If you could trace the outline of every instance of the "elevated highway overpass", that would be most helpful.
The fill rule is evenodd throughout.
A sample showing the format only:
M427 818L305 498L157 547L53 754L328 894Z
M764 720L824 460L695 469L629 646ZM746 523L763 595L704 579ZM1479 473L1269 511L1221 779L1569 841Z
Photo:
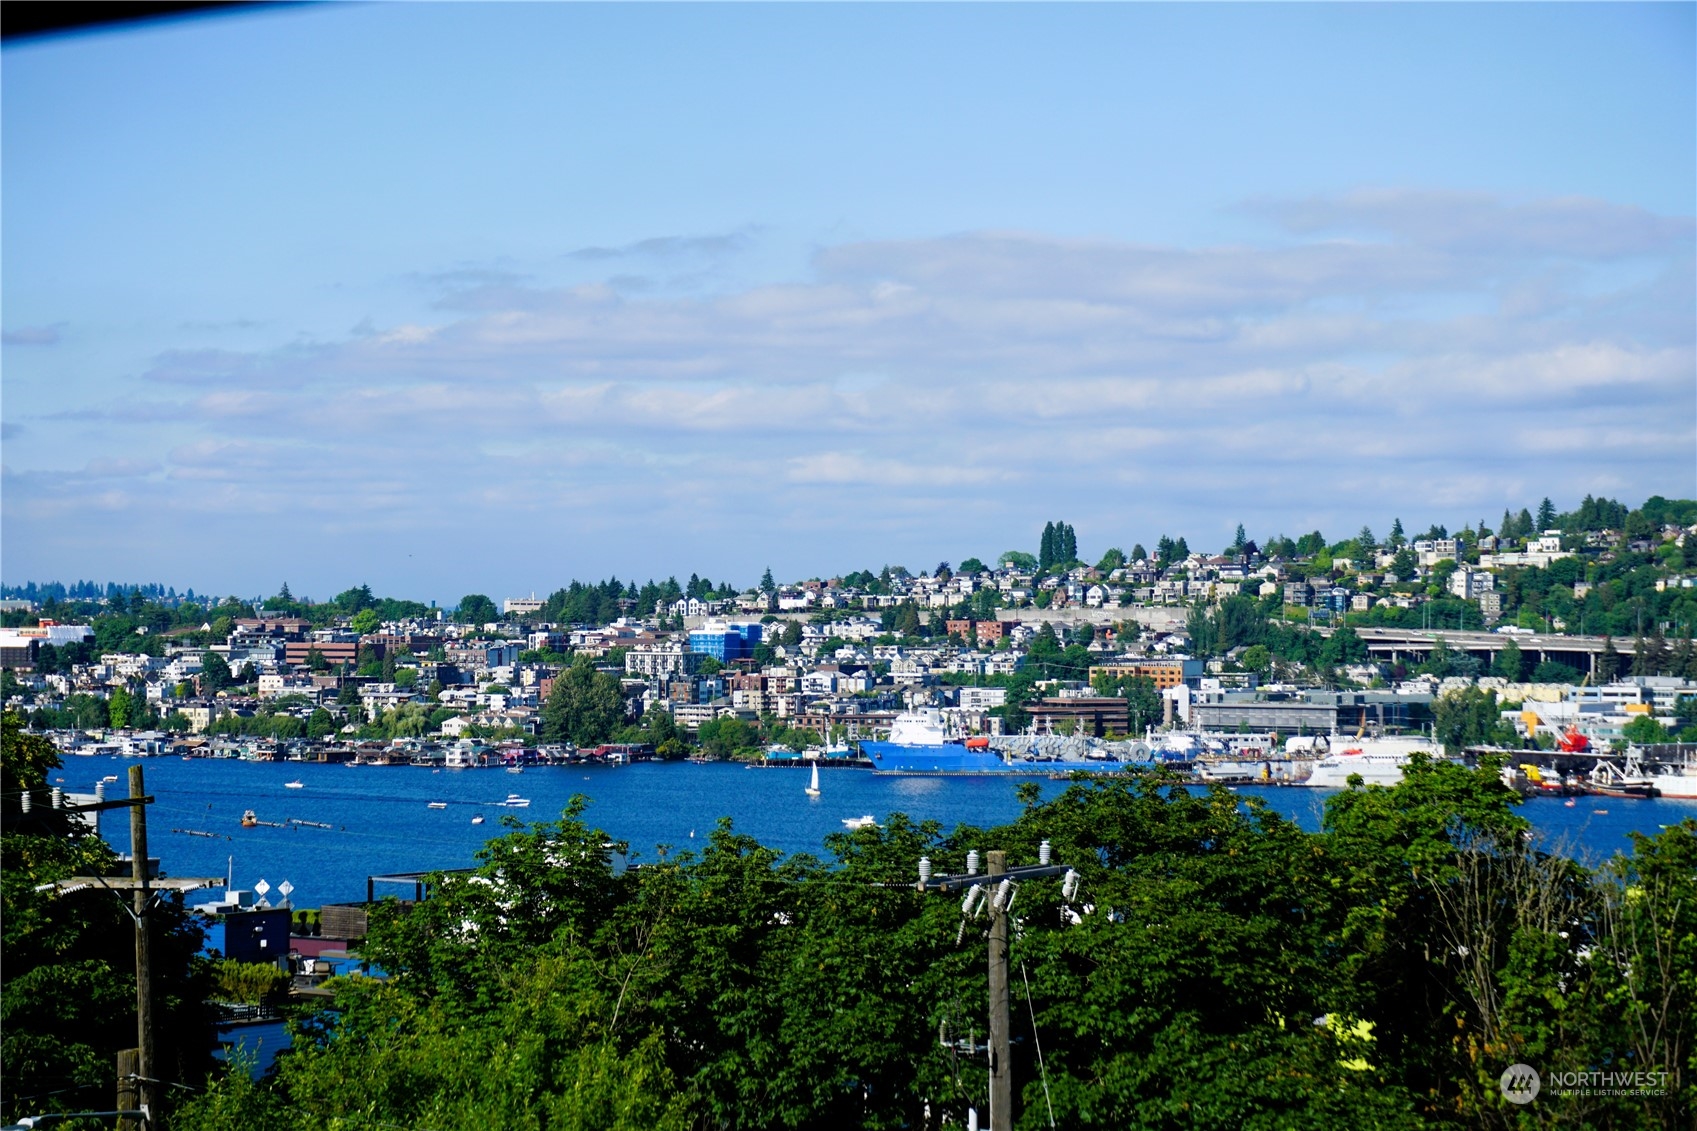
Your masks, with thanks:
M1603 652L1605 637L1568 635L1549 633L1513 634L1477 631L1359 627L1353 630L1366 643L1370 656L1387 661L1424 661L1440 638L1451 652L1474 654L1488 664L1512 641L1531 664L1553 661L1565 664L1583 673L1595 674L1597 657ZM1333 629L1321 629L1328 636Z

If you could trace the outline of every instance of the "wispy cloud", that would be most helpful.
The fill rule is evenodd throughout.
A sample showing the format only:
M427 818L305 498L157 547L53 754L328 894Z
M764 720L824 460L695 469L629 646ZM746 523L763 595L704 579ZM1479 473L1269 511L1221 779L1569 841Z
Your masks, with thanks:
M720 258L747 250L760 230L757 226L750 225L728 233L691 236L672 235L647 238L617 247L592 246L580 248L567 253L566 259L597 261L644 257L659 259L694 257Z
M19 328L0 332L0 343L7 345L34 346L46 346L58 344L61 340L61 330L65 323L56 323L51 325Z
M1464 194L1378 190L1247 206L1279 227L1267 242L1184 248L1001 231L854 243L819 250L805 279L680 294L624 278L640 262L737 253L752 236L670 237L572 253L579 263L606 262L607 278L565 287L478 266L418 277L443 295L434 317L386 325L366 319L344 338L261 351L178 349L157 357L125 399L66 405L53 426L114 429L138 418L171 422L171 435L71 476L8 473L8 513L30 522L126 513L242 523L288 514L301 533L381 547L386 536L452 539L469 527L527 530L528 553L645 556L731 526L747 532L746 552L781 561L786 531L807 530L893 554L906 544L933 556L1001 552L1004 533L1059 514L1106 540L1127 542L1245 520L1257 536L1336 523L1470 521L1537 495L1693 493L1697 383L1690 220L1589 200L1506 201Z

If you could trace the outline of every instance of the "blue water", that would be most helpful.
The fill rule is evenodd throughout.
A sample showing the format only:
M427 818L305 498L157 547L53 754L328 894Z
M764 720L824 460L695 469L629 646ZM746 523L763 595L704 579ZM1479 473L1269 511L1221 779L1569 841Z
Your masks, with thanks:
M842 818L903 812L915 819L989 826L1013 820L1020 812L1013 779L879 776L858 769L832 769L822 773L822 799L805 798L806 772L800 769L752 769L726 764L637 764L619 767L534 767L514 775L498 769L456 770L156 758L143 761L147 791L158 800L149 809L149 848L169 876L224 876L229 867L237 888L293 883L292 903L304 907L364 899L367 875L472 866L478 847L501 832L503 814L529 821L553 820L574 793L591 799L584 820L629 843L635 861L655 861L660 844L674 851L701 847L720 816L731 816L737 830L781 851L822 853L824 836L843 829ZM1547 843L1590 864L1631 848L1627 836L1697 816L1697 800L1580 798L1573 809L1552 798L1533 798L1522 808ZM55 775L68 790L91 791L95 781L115 773L109 796L127 792L128 758L72 756ZM1257 795L1305 829L1317 830L1327 791L1243 785L1237 792ZM242 829L240 815L250 807L261 820L305 819L334 826ZM128 852L128 819L107 815L102 831L119 850ZM498 805L511 792L532 800L529 809L513 810ZM1046 798L1066 789L1066 782L1038 780ZM217 839L191 837L173 829L215 832ZM410 895L410 889L379 887L379 894ZM288 790L283 783L299 779L304 788ZM445 809L428 809L431 800L448 803Z

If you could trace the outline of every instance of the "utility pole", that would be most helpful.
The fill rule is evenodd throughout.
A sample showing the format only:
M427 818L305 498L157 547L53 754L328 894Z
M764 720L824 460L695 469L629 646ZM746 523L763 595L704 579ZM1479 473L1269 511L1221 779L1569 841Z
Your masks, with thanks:
M966 875L931 876L929 859L920 859L919 891L968 892L963 904L963 935L967 921L987 908L990 918L988 956L988 1030L990 1131L1012 1131L1014 1125L1008 949L1011 909L1019 881L1064 875L1063 897L1071 900L1079 876L1067 865L1051 864L1049 841L1043 841L1039 849L1040 864L1008 868L1005 851L993 850L986 854L987 875L977 876L977 852L968 853Z
M92 889L104 889L122 898L124 892L134 893L124 908L135 922L138 1049L120 1051L118 1058L118 1111L105 1114L118 1115L121 1127L135 1128L142 1123L157 1125L161 1092L158 1086L151 993L152 978L148 913L153 895L162 892L184 892L217 886L219 878L156 879L150 875L147 845L145 806L155 799L145 795L142 766L136 765L129 769L130 796L124 800L98 800L91 804L65 805L58 790L52 791L55 808L72 813L88 813L128 807L131 812L132 867L129 880L105 875L73 876L35 886L35 891L66 895ZM23 796L24 810L29 810L29 794Z
M157 1121L159 1114L151 988L152 979L148 911L150 901L146 817L146 805L141 800L145 795L142 765L129 767L132 868L135 932L138 1052L138 1094L151 1122Z
M1013 1123L1009 995L1008 984L1008 914L992 907L989 940L988 970L990 1131L1012 1131ZM1005 851L993 850L987 853L987 869L993 886L1006 871Z

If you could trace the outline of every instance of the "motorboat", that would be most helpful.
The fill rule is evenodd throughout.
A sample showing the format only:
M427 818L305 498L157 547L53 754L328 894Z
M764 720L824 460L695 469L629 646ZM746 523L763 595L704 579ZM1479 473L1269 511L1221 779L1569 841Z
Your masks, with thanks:
M304 788L304 783L299 780L295 780L285 783L285 788L290 789L300 789Z
M435 810L445 810L447 807L447 803L443 801L433 801L427 803L427 808Z
M878 827L874 815L867 814L859 817L843 818L842 822L845 827L851 830Z
M508 795L507 799L502 803L504 807L513 808L528 808L531 803L529 799L521 797L519 794L514 793Z
M478 814L471 819L471 825L479 825L485 822L484 815Z
M248 809L242 815L240 823L242 828L253 828L258 826L258 822L256 814L254 810Z

